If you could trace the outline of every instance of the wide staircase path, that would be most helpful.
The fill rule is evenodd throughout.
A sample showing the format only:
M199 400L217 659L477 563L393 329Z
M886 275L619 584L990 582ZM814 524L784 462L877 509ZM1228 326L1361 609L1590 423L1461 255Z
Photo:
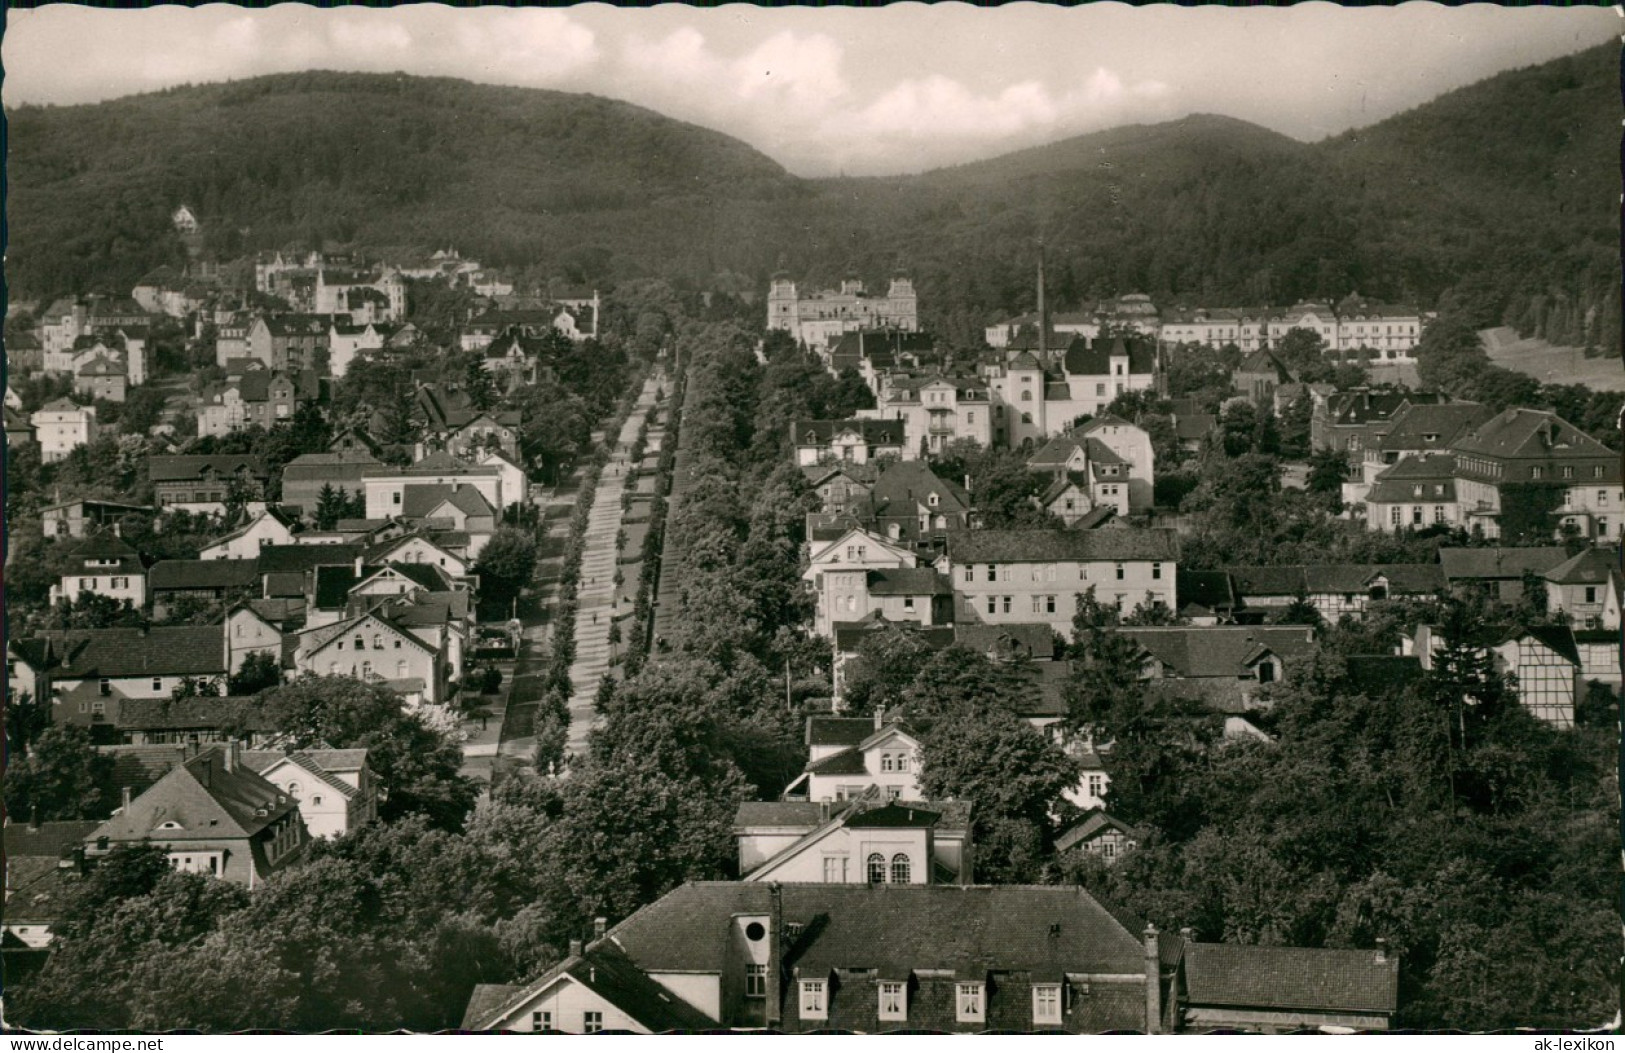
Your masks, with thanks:
M573 756L585 751L590 731L596 719L595 701L602 677L611 669L610 627L618 610L614 580L618 558L616 539L622 525L623 496L630 471L636 466L630 460L631 450L644 420L665 380L662 372L648 377L632 411L628 416L600 476L589 517L578 582L574 659L570 670L571 690L567 752Z

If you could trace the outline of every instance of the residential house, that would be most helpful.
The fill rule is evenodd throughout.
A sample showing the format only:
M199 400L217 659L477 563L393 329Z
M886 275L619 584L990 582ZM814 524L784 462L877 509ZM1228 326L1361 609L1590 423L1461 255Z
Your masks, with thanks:
M1439 561L1447 583L1451 589L1477 589L1503 602L1515 603L1524 595L1526 583L1563 563L1570 556L1566 549L1556 546L1522 548L1440 548Z
M300 631L294 661L299 674L350 676L380 684L406 697L430 704L440 704L446 701L451 670L445 648L436 648L396 622L396 613L404 604L381 602L365 613Z
M1178 540L1174 530L1142 529L1068 531L1040 530L975 530L950 533L942 568L949 575L957 601L956 621L1001 624L1011 622L1046 622L1059 633L1068 634L1080 597L1093 588L1099 601L1129 611L1140 605L1172 607L1177 595Z
M836 540L816 546L802 576L816 596L814 634L831 636L837 622L856 622L876 611L892 621L910 621L925 625L939 625L952 620L952 590L933 568L920 566L913 550L861 529L850 529Z
M234 560L256 559L261 549L271 545L283 545L296 544L295 530L298 524L297 520L279 508L268 507L253 516L244 526L219 538L200 550L199 558L203 560L229 559Z
M737 810L734 823L742 881L894 884L898 885L969 884L971 876L970 802L927 802L886 801L875 793L838 802L743 802Z
M138 552L114 536L97 536L80 543L74 551L74 566L52 587L50 597L53 605L60 600L74 603L81 593L89 593L116 601L128 601L135 610L143 610L146 604L146 573Z
M1619 454L1551 412L1510 408L1455 442L1457 491L1468 523L1483 530L1486 537L1500 537L1500 516L1511 506L1523 514L1549 506L1544 490L1559 495L1553 510L1557 518L1557 529L1574 528L1584 537L1605 541L1625 537L1625 491Z
M1331 449L1350 451L1357 459L1363 458L1363 451L1377 444L1393 428L1396 417L1411 406L1440 404L1445 400L1437 393L1421 391L1393 391L1381 392L1360 388L1330 396L1325 401L1316 400L1311 414L1311 444L1316 450Z
M1004 364L990 364L982 368L995 404L994 441L1016 448L1029 441L1035 444L1074 427L1082 416L1100 416L1117 396L1129 391L1154 390L1159 382L1160 370L1155 342L1140 336L1116 336L1091 339L1077 337L1066 349L1057 368L1023 351Z
M48 464L63 460L76 448L87 445L97 437L96 412L94 406L80 406L65 397L47 403L30 417L35 439L39 443L42 461Z
M922 553L939 553L949 531L968 528L970 512L970 496L959 484L938 477L926 462L909 460L883 464L867 492L867 501L856 506L867 526L894 544L909 544ZM820 489L828 488L833 496L844 487L850 496L857 489L840 476L825 481Z
M167 618L177 602L184 600L225 603L262 594L262 574L258 563L254 560L234 559L214 560L159 560L147 572L147 586L155 618Z
M1232 388L1237 394L1250 400L1256 404L1273 410L1276 392L1280 388L1297 382L1297 378L1285 364L1270 350L1265 348L1253 352L1244 358L1232 375Z
M1621 580L1618 549L1588 548L1541 574L1546 583L1548 612L1563 619L1576 628L1599 629L1617 629L1620 625L1620 602Z
M74 375L74 390L76 394L89 398L121 403L126 400L130 380L123 362L117 357L103 353L96 353L76 369Z
M1128 627L1112 630L1136 643L1140 652L1141 676L1158 694L1200 701L1213 711L1237 714L1268 705L1267 685L1285 681L1289 662L1307 655L1314 643L1314 628L1307 626L1218 626L1196 627L1161 626L1157 627Z
M1373 439L1364 449L1358 479L1344 484L1342 498L1347 506L1366 501L1366 492L1382 473L1407 456L1446 453L1457 440L1479 427L1493 415L1493 411L1479 403L1467 402L1408 405L1394 414L1387 430Z
M5 359L8 375L21 376L40 371L44 369L44 348L38 337L31 332L23 332L7 338L4 342Z
M836 1031L1017 1032L1164 1032L1174 1021L1174 1005L1164 997L1175 981L1181 941L1104 907L1082 888L1054 886L967 886L703 882L684 884L626 919L529 985L475 988L463 1024L471 1030L595 1032L609 1027L641 1032L763 1026L784 1033Z
M866 464L882 457L902 458L910 456L905 421L897 419L885 420L862 419L843 421L795 421L790 424L791 441L796 451L796 463L801 466L813 466L829 460Z
M1066 478L1080 490L1072 507L1061 506L1061 514L1076 519L1098 507L1110 507L1119 517L1148 512L1153 505L1154 481L1153 454L1149 435L1142 429L1112 415L1105 415L1051 439L1027 461L1029 469L1054 473L1057 484ZM1045 503L1059 500L1063 490L1058 489Z
M47 538L82 538L103 528L112 527L117 532L117 524L127 515L151 516L157 510L151 506L118 502L81 499L47 506L41 510L42 534Z
M281 729L269 725L252 696L222 697L195 696L181 699L162 698L126 699L120 704L115 726L118 741L128 745L149 748L184 746L194 751L204 744L232 742L249 746L266 744L282 734Z
M1514 678L1520 703L1536 717L1558 728L1573 728L1581 667L1581 658L1573 630L1566 626L1530 626L1507 629L1486 650L1497 672ZM1417 656L1425 670L1432 670L1437 653L1448 644L1436 628L1421 624L1414 633L1401 639L1401 654Z
M453 580L468 579L473 563L456 555L423 533L413 533L382 541L365 551L365 564L374 565L389 563L433 565L437 567Z
M862 644L875 633L893 629L911 633L915 639L934 649L951 645L955 638L955 627L951 625L927 627L913 620L892 621L880 612L874 612L856 621L837 621L833 623L832 642L833 646L832 703L837 713L844 707L848 664L857 657Z
M210 875L254 888L276 872L304 857L309 838L295 799L242 764L239 747L234 743L207 751L170 772L139 797L130 798L113 818L100 825L86 840L89 853L99 856L120 845L155 844L164 850L172 867L178 871Z
M472 465L443 454L431 456L409 467L382 466L363 469L362 480L366 501L366 519L384 519L405 515L406 493L409 487L439 487L472 488L478 492L490 510L505 509L508 505L524 499L524 494L507 494L503 485L504 471L499 467Z
M1360 619L1371 602L1403 598L1431 601L1446 592L1446 579L1440 567L1434 564L1311 564L1307 565L1237 566L1224 569L1233 604L1225 613L1232 620L1254 623L1277 614L1298 600L1306 600L1328 624L1335 624L1345 616Z
M1367 529L1375 532L1396 533L1402 530L1420 530L1441 527L1468 529L1469 517L1461 502L1456 478L1457 458L1450 451L1407 455L1377 475L1363 495Z
M1078 851L1098 856L1107 863L1115 863L1146 839L1145 831L1124 822L1102 809L1092 810L1056 838L1055 847L1058 854Z
M247 500L262 499L270 475L259 457L239 454L210 454L206 455L148 455L148 471L160 509L224 515L227 497L235 486Z
M299 813L312 838L341 838L377 817L377 790L373 774L367 765L367 749L310 749L294 751L276 750L244 751L241 756L243 766L259 774L297 803Z
M268 430L278 424L291 421L304 397L295 378L285 373L264 369L258 369L246 373L237 379L210 386L200 397L197 408L198 436L223 436L234 430L257 426ZM315 386L315 374L308 374L305 387L309 389Z
M31 669L24 681L37 699L52 698L54 722L114 725L118 700L136 698L169 698L185 678L219 684L227 671L226 641L221 625L58 631L45 632L30 640L19 641L16 652Z
M783 800L840 801L860 797L875 787L883 800L919 801L920 741L902 723L879 714L872 718L808 717L806 736L810 757L806 768L782 793Z
M314 368L320 376L326 374L332 318L310 314L283 314L257 317L249 328L245 341L245 350L248 357L256 358L271 370L284 373ZM221 352L217 343L217 356Z
M7 404L3 409L5 430L5 441L8 449L18 449L34 442L33 427L28 416Z
M280 625L272 621L249 601L238 601L228 610L223 629L226 652L226 666L228 673L234 675L240 672L244 664L252 655L261 654L271 657L281 666L286 648L286 639Z
M284 466L282 480L282 499L285 507L297 509L304 518L314 519L323 489L327 487L347 496L364 494L363 474L367 469L382 467L382 462L366 448L299 455Z
M951 443L968 439L985 447L991 445L994 433L991 395L986 384L976 377L955 377L934 374L924 377L888 377L882 381L873 415L884 420L902 421L901 456L910 459L941 451ZM857 445L832 434L830 443L845 460L845 449ZM802 450L807 429L798 423L792 433L798 436L798 456L804 457ZM886 442L876 438L877 452L867 454L870 459L886 451L877 449ZM817 463L809 460L801 459L799 463Z
M14 940L26 948L46 949L54 937L53 929L62 918L82 870L76 850L82 850L84 840L100 823L94 820L31 822L25 817L15 817L3 827L5 866L4 930L9 948Z

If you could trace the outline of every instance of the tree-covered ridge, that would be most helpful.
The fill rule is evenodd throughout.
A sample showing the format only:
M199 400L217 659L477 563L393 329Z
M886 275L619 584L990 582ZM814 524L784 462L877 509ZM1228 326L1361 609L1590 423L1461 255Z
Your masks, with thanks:
M1397 117L1319 144L1303 144L1235 119L1201 115L1155 126L1119 128L948 170L897 178L800 180L740 142L621 103L577 95L390 75L307 73L180 89L90 106L16 109L11 118L11 285L37 297L98 285L123 290L154 263L181 259L167 215L182 200L201 213L215 247L231 253L327 240L377 248L454 243L489 263L538 267L601 282L651 275L759 286L782 264L809 282L833 280L852 267L875 279L901 263L914 274L927 326L958 344L974 344L988 321L1032 306L1035 241L1048 245L1052 305L1063 309L1093 298L1142 290L1165 304L1247 305L1362 295L1466 311L1476 325L1510 324L1560 343L1618 344L1616 170L1617 48L1607 45L1467 87Z

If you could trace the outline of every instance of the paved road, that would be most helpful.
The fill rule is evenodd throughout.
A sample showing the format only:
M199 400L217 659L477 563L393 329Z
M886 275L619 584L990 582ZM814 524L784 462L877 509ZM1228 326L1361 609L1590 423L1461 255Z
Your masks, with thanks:
M613 580L617 563L616 537L622 524L622 500L629 470L636 466L628 459L645 417L656 401L656 392L665 385L662 372L648 377L632 411L628 416L599 479L589 517L577 591L574 662L571 667L570 723L567 750L572 755L586 751L588 735L596 720L595 701L602 677L611 670L609 628L616 614L626 613L616 598Z

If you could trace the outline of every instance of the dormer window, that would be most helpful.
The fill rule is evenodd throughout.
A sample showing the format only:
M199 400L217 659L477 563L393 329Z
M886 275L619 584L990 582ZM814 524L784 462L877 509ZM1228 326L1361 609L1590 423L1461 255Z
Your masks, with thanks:
M801 980L800 985L800 1014L801 1019L825 1020L828 1016L827 989L827 980Z
M1057 1025L1062 1024L1061 984L1035 984L1032 989L1033 1022L1035 1026L1044 1025Z
M956 984L956 1022L985 1022L985 984L980 982L966 982Z
M879 983L879 1019L883 1021L902 1021L907 1019L906 1004L906 984L902 982L884 982Z

